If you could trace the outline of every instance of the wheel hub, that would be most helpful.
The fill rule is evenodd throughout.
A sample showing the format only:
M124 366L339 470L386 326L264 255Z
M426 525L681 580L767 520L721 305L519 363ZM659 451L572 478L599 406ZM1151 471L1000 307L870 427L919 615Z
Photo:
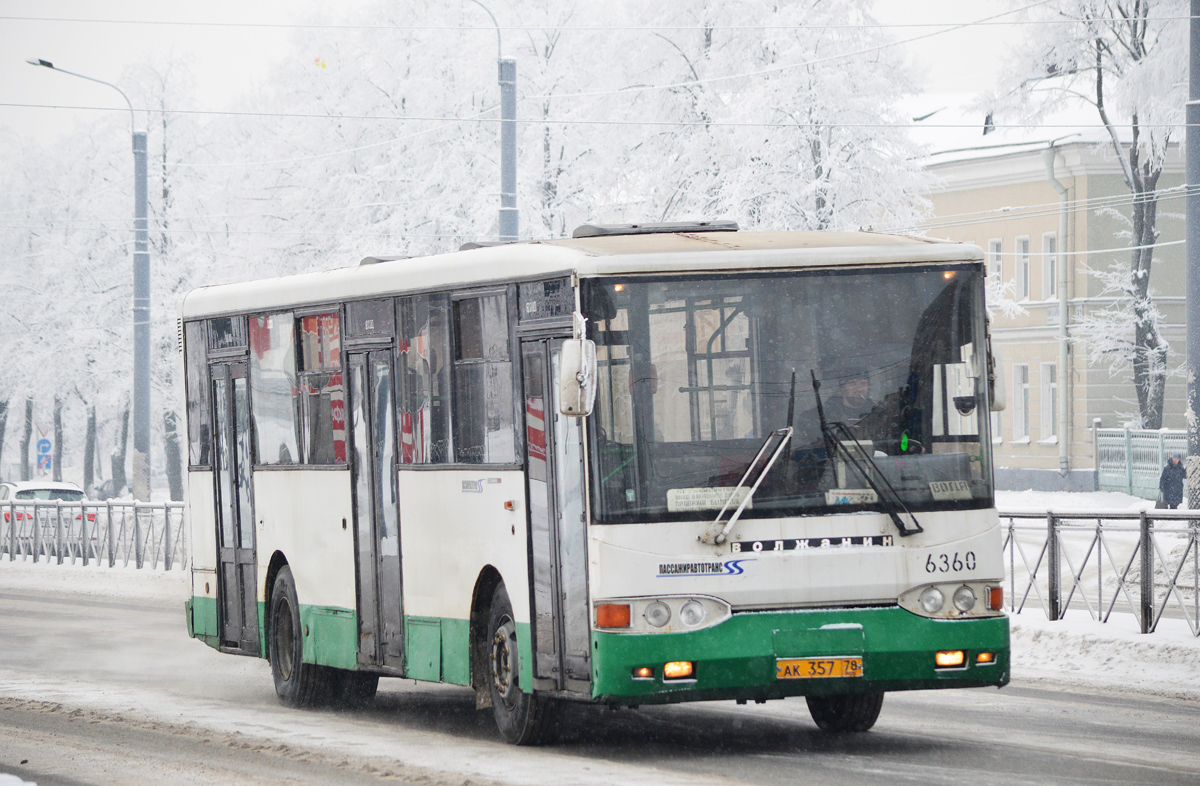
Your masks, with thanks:
M279 604L277 617L275 621L276 631L276 653L280 675L285 681L290 679L294 663L294 633L290 606L285 599Z
M516 659L515 625L510 618L506 618L494 633L491 644L491 656L490 660L493 686L506 707L512 707L517 689L515 669Z

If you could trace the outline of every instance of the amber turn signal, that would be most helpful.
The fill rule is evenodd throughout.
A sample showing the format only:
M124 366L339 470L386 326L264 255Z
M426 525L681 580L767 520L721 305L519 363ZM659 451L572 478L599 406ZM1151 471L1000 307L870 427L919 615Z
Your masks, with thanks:
M942 668L963 666L965 662L965 652L957 649L952 651L938 651L935 656L935 663L937 667Z
M1003 587L999 586L992 586L987 588L987 599L988 610L997 611L1003 609L1003 598L1004 594Z
M995 653L989 652L979 652L976 657L976 664L991 664L995 662Z
M595 623L597 628L628 628L631 624L631 608L629 604L598 603L595 607Z
M654 670L650 667L645 666L641 667L634 667L632 675L634 679L652 679L654 675Z
M666 662L663 668L663 673L664 679L685 679L693 676L694 672L694 666L693 662L688 661Z

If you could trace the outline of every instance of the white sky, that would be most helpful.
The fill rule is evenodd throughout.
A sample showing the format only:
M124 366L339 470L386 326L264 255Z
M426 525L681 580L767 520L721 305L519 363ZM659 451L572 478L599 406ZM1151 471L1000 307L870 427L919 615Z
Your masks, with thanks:
M25 137L54 139L79 124L95 121L96 112L10 106L28 104L124 107L119 95L107 87L25 64L26 57L52 61L56 66L118 84L125 67L177 55L193 59L199 104L191 109L227 109L245 85L262 79L271 64L287 55L290 30L283 28L117 24L92 21L26 21L12 17L70 20L119 20L282 24L307 22L315 11L332 8L349 22L366 0L342 0L333 6L313 0L208 0L204 4L157 0L0 0L0 124ZM941 34L904 47L907 56L924 73L926 89L931 94L976 92L991 82L1006 41L1019 34L1019 27L990 25ZM907 26L925 23L959 24L995 15L1011 7L1005 0L880 0L875 11L881 23L906 26L893 30L899 40L929 33L932 28ZM929 112L943 104L932 94L927 101Z
M321 4L314 0L207 0L204 4L155 0L0 0L0 123L25 136L56 137L96 116L96 112L14 107L5 104L37 104L126 107L114 90L78 78L27 65L26 58L44 59L59 67L119 85L123 70L130 66L181 55L193 59L199 105L190 109L226 109L246 84L262 79L271 64L287 54L287 43L293 31L283 28L180 26L63 21L23 21L11 17L37 17L42 19L119 20L280 24L306 22ZM363 0L340 0L336 6L342 14Z

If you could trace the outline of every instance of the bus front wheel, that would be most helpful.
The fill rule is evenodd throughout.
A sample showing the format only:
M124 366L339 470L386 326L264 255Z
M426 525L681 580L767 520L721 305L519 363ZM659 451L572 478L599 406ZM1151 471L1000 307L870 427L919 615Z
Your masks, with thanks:
M509 743L519 745L537 745L549 740L552 734L556 706L552 699L523 691L519 682L518 657L516 627L511 605L505 588L501 585L496 590L491 601L486 640L487 675L495 720L502 737Z
M828 732L865 732L874 725L880 713L884 693L859 693L824 696L808 696L807 701L811 716L821 730Z

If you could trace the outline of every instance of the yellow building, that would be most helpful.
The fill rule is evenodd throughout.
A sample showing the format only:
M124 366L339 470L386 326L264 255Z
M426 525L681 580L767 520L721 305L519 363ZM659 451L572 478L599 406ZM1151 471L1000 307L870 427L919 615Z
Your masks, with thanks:
M930 236L976 243L987 253L989 273L1003 283L1005 297L1020 307L1017 314L992 306L991 325L994 346L999 350L1009 407L992 416L998 487L1002 489L1087 490L1094 488L1093 422L1098 418L1106 428L1133 421L1138 410L1131 370L1112 374L1107 363L1089 363L1087 348L1081 341L1081 323L1119 301L1091 271L1105 271L1115 262L1130 260L1129 222L1131 198L1111 149L1084 142L1056 145L1038 142L939 154L928 165L940 184L929 195L934 214L921 228ZM1184 238L1183 161L1178 148L1173 148L1159 185L1158 246L1154 252L1150 288L1161 315L1160 330L1169 345L1167 367L1177 371L1167 381L1163 427L1184 428L1185 384L1180 368L1184 362L1184 246L1176 242ZM1066 303L1065 332L1060 321Z

